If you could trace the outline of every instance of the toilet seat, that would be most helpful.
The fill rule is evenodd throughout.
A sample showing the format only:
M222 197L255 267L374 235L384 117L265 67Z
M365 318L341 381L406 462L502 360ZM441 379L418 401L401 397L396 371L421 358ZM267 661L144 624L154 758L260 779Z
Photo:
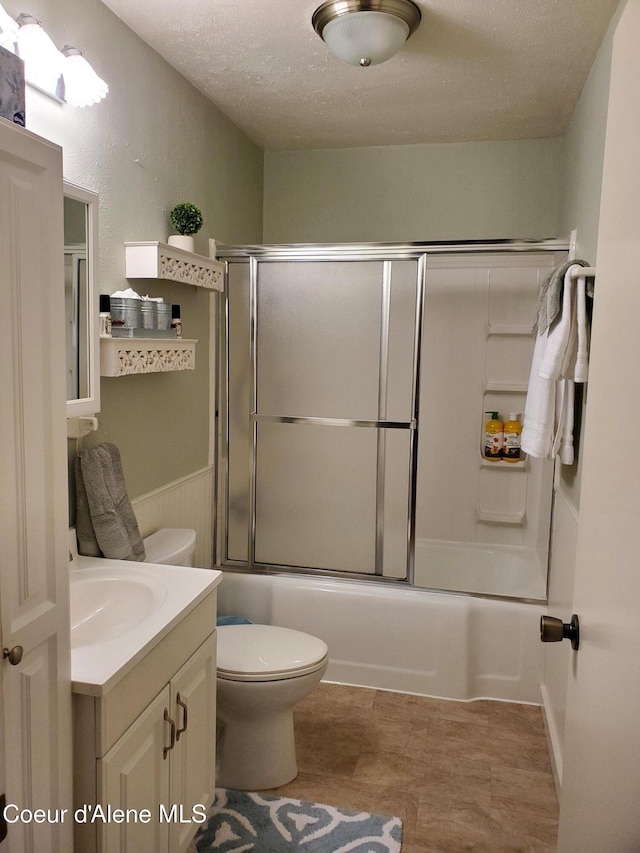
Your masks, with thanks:
M249 624L220 626L217 630L217 677L231 681L260 682L281 680L303 676L317 671L326 665L328 650L326 643L318 638L296 630L268 625Z

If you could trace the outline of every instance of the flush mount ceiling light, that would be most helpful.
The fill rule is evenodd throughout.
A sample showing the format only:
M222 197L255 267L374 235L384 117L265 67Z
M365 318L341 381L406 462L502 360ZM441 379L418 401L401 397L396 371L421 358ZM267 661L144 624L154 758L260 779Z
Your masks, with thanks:
M420 24L421 14L417 5L410 0L327 0L313 13L312 22L314 29L337 57L351 64L366 67L384 62L396 54Z

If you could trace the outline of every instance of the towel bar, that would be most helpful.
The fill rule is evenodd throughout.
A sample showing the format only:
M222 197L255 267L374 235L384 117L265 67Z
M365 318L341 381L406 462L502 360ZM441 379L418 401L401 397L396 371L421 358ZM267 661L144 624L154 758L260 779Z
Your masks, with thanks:
M596 276L596 267L577 267L571 271L571 279Z

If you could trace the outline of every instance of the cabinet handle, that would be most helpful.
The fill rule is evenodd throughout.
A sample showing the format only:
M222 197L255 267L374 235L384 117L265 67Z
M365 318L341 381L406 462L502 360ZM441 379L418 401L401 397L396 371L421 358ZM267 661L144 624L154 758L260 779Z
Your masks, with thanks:
M186 704L182 701L180 692L178 692L176 697L176 701L177 705L183 709L183 722L182 727L177 729L176 737L176 741L179 741L180 735L186 731L188 726L188 709Z
M176 725L169 715L167 707L164 710L164 720L169 723L170 727L170 745L164 747L163 752L163 759L166 759L168 752L174 748L176 740Z

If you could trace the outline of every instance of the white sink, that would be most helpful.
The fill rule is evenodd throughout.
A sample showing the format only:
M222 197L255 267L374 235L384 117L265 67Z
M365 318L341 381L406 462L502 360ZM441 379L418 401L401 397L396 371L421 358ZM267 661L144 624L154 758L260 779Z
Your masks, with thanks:
M71 633L71 648L105 642L132 629L161 607L167 595L167 587L163 578L130 562L126 568L115 567L86 569L71 572L70 599Z
M221 571L216 570L174 566L78 556L74 556L70 571L71 661L72 689L77 693L96 696L103 696L116 684L189 613L214 591L222 579Z

